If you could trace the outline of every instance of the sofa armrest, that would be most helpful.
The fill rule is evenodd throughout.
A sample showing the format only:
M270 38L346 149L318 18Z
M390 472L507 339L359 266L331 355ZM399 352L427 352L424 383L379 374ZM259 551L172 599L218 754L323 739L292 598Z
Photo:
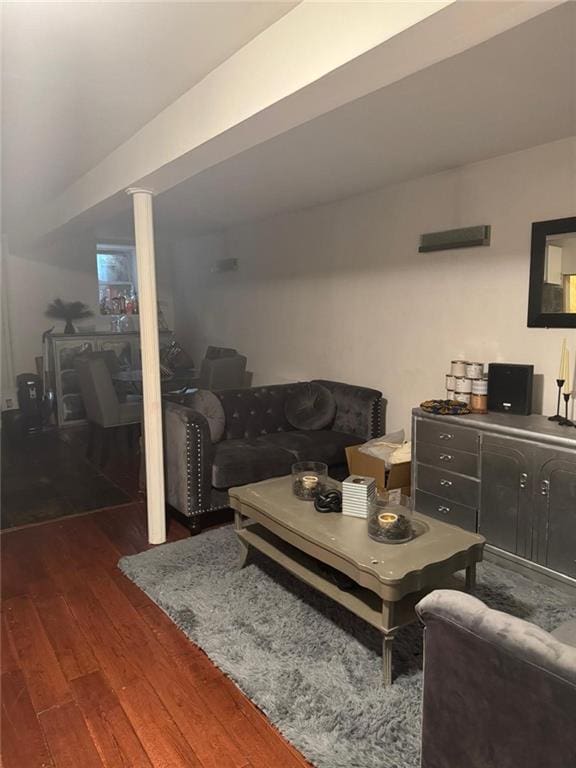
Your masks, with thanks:
M496 646L525 662L536 665L543 670L570 680L576 687L576 649L556 639L552 634L525 620L488 607L479 599L471 595L454 590L440 590L433 592L421 600L416 607L417 614L427 627L431 621L444 621L461 628L483 640Z
M549 633L526 621L489 608L476 598L451 590L437 590L420 601L415 610L425 624L422 744L422 768L461 768L465 766L484 766L498 768L561 768L576 764L576 737L574 729L574 713L576 709L576 649L555 640Z
M318 383L331 391L335 399L337 408L335 420L332 429L336 431L354 435L365 441L384 434L385 428L385 412L386 400L384 400L380 391L374 389L326 380L316 380L312 383Z
M200 514L211 507L211 480L214 451L206 418L183 404L167 400L164 404L164 422L166 497L168 503L183 514L190 517Z

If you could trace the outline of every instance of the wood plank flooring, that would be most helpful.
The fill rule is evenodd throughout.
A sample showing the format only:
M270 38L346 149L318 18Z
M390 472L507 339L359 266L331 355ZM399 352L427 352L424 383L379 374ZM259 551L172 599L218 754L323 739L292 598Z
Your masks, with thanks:
M1 438L2 456L0 496L2 506L1 527L5 529L38 523L127 503L135 499L131 491L137 478L137 467L130 456L118 456L120 446L114 451L114 461L108 464L114 475L119 475L118 480L108 471L106 475L96 466L87 460L85 446L87 439L86 428L75 428L64 431L52 430L32 436L23 435L20 429L7 418L3 418ZM16 416L17 412L8 412L2 416Z
M2 534L2 659L2 765L6 768L228 768L304 768L310 764L280 736L263 715L156 606L115 567L120 557L147 549L145 504L135 503ZM173 521L168 534L171 541L188 536L187 530Z

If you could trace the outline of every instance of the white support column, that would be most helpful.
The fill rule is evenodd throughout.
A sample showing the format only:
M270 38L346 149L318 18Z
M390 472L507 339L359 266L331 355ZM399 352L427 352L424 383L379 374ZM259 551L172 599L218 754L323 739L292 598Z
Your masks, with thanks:
M151 544L162 544L166 539L163 448L158 323L153 220L152 193L149 189L129 188L127 192L133 199L138 288L144 402L143 427L146 463L146 482L148 529L148 539Z

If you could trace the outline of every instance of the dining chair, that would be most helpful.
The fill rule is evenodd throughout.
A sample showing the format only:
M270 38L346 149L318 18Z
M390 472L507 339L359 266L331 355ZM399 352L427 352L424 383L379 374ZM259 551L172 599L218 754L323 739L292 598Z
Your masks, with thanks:
M127 438L131 437L132 428L142 422L142 403L138 401L120 402L112 378L106 359L96 353L76 358L75 365L78 373L80 389L90 430L87 454L90 459L94 454L95 443L98 438L99 452L98 462L101 467L107 463L111 438L123 430Z
M238 354L236 349L230 348L221 347L209 345L206 350L205 359L217 359L225 357L232 357Z
M244 386L247 360L245 356L236 354L234 356L224 357L214 359L204 358L201 364L200 374L197 384L198 389L205 389L213 391L220 390L241 388Z

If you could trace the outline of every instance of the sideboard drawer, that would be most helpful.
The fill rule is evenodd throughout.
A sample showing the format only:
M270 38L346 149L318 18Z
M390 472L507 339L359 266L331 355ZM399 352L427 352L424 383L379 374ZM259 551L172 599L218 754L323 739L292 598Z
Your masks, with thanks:
M470 429L456 426L445 422L438 422L431 419L419 419L416 423L417 436L416 437L417 443L422 442L430 443L441 446L447 449L456 449L473 453L478 454L479 450L479 445L478 432L470 427Z
M464 505L470 507L477 508L479 496L479 482L474 479L418 463L416 469L416 484L418 489Z
M448 501L439 497L417 490L415 498L415 507L416 511L442 521L459 526L467 530L476 532L477 528L477 510L463 505Z
M428 443L418 441L416 445L416 460L421 463L428 464L462 474L478 477L478 455L473 453L469 453Z

